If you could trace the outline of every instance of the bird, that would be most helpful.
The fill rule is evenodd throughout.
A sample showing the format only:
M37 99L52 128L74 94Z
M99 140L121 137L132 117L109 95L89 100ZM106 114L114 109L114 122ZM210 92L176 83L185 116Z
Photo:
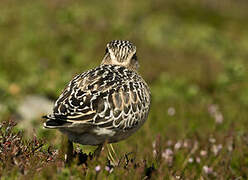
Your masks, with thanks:
M105 143L116 143L129 137L135 132L144 124L148 117L151 101L151 92L149 87L143 78L138 73L139 64L136 52L136 47L132 42L125 40L113 40L106 44L105 54L100 65L94 68L75 76L68 84L54 104L53 113L43 116L47 121L42 125L48 129L57 129L68 137L68 151L73 151L73 143L78 143L84 145L89 145L98 146L93 154L99 155Z

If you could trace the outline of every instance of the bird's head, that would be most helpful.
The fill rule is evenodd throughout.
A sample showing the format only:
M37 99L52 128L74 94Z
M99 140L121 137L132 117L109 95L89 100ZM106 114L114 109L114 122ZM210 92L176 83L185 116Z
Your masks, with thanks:
M105 55L103 59L101 64L111 64L124 66L130 69L137 71L139 66L137 59L136 52L136 46L133 45L130 41L120 40L113 40L107 44L106 49Z

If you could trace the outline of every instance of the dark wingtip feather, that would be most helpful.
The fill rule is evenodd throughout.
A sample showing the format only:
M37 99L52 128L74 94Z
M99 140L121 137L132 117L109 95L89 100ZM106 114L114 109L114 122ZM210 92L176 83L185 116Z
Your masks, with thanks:
M47 128L55 128L64 127L69 125L73 123L61 120L53 119L51 119L49 120L44 123L44 127Z
M71 124L71 122L69 122L61 120L48 120L46 123L47 126L62 126L66 124Z
M50 118L46 115L42 116L43 119L48 119Z

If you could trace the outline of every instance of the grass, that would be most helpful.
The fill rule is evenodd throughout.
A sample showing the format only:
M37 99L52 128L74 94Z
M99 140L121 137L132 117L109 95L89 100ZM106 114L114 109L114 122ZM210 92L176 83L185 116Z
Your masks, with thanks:
M0 119L1 124L0 143L0 175L2 179L22 179L26 178L43 179L138 179L142 178L167 179L247 179L248 169L248 141L247 137L248 79L247 68L248 46L247 19L248 15L247 2L239 1L222 0L217 2L206 0L198 1L194 0L166 1L159 0L153 1L134 1L113 2L108 0L103 2L95 1L80 2L76 1L33 1L27 0L20 2L16 0L11 1L3 0L0 4ZM54 101L58 96L66 84L73 76L99 64L104 52L105 44L112 39L126 39L136 43L139 62L141 66L140 73L151 87L152 95L152 105L148 120L140 130L127 140L114 145L120 160L119 166L115 167L110 166L107 157L106 147L98 161L90 160L90 156L86 155L94 148L75 145L75 161L71 167L65 167L61 150L61 133L42 129L42 121L40 117L35 118L28 129L34 129L32 136L26 136L26 129L21 130L14 124L19 123L17 112L18 107L27 95L39 95Z

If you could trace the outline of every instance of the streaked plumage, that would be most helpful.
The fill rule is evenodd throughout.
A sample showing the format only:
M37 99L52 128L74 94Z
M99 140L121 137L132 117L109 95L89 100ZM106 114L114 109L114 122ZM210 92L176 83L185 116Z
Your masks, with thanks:
M115 40L107 44L106 52L101 65L100 66L83 73L73 78L55 103L53 114L45 116L43 117L48 119L44 124L44 128L55 128L68 135L70 141L86 145L101 145L106 141L109 143L117 142L126 138L136 131L144 123L147 118L150 106L150 93L149 88L143 79L137 72L138 64L136 54L136 47L128 41Z

